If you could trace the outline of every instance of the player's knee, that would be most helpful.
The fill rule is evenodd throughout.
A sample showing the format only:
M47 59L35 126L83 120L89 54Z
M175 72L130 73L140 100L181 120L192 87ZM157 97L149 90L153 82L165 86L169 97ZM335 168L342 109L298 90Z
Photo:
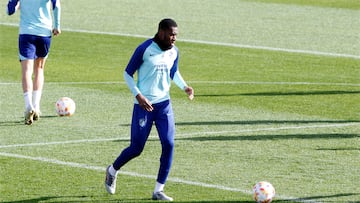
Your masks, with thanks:
M140 155L142 152L144 148L144 146L142 145L131 145L130 147L131 149L131 153L132 157L136 157Z
M174 141L171 141L169 140L162 143L162 145L163 149L167 151L172 151L174 148Z

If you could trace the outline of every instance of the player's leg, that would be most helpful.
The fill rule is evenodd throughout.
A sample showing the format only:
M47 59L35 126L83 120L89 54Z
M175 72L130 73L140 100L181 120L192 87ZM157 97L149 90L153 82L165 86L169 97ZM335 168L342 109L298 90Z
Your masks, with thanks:
M129 161L134 158L140 155L144 148L146 142L150 133L153 121L153 117L151 112L144 111L138 104L134 104L131 127L131 132L130 145L121 152L112 165L109 166L106 171L105 186L107 193L114 194L116 189L116 178L118 170Z
M19 57L21 65L22 73L22 87L24 95L25 107L25 114L24 112L25 120L25 124L30 125L31 125L33 121L34 109L32 101L32 97L33 85L32 77L34 69L35 47L34 43L33 42L33 37L28 35L19 35Z
M45 57L41 57L36 59L34 65L34 71L33 90L33 104L35 111L34 120L38 120L40 116L41 111L40 110L40 104L42 93L43 88L44 84L44 70L46 59Z
M154 107L155 109L159 109L159 111L156 110L157 115L156 117L155 124L158 132L162 147L162 151L160 159L160 165L158 173L157 181L154 190L152 199L157 200L168 200L172 201L173 199L165 194L163 190L172 165L174 149L174 145L175 125L174 116L172 108L170 101L166 101L159 104Z
M136 105L135 103L132 117L131 130L130 146L123 150L119 157L115 160L114 164L113 164L115 169L118 170L129 161L134 158L140 155L142 152L151 130L153 121L153 114L152 112L148 112L144 110L137 104Z
M24 114L25 120L25 124L30 125L31 125L33 121L33 117L35 112L32 101L32 95L33 85L32 81L33 67L34 60L23 60L21 61L22 73L22 85L24 98L25 106L25 110Z
M35 110L34 120L38 120L40 115L40 104L44 83L44 70L47 57L49 52L51 41L51 37L37 37L36 40L36 56L39 57L35 59L34 66L34 71L33 92L33 103Z
M25 93L32 93L33 89L33 85L32 76L33 72L34 60L30 60L26 59L27 60L21 60L22 76L22 86L24 95ZM32 101L28 101L30 102L26 102L26 108L30 107L34 107L32 105ZM30 98L32 95L30 94Z

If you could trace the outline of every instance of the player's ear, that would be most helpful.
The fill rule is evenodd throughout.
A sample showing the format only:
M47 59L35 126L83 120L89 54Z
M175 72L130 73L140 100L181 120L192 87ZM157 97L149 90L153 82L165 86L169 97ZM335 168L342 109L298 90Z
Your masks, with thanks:
M164 39L164 37L165 31L161 29L158 31L158 35L160 39Z

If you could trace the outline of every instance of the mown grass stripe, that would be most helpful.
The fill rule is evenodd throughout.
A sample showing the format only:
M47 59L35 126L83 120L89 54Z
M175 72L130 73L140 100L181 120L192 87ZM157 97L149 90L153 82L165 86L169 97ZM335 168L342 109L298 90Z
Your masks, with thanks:
M240 84L261 85L299 85L320 86L360 86L360 84L352 83L336 83L314 82L288 82L276 81L272 82L256 81L188 81L189 84L235 84L233 85ZM95 84L98 85L102 84L106 85L119 84L125 84L125 82L119 81L105 81L101 82L101 81L97 82L83 81L80 81L76 82L47 82L47 84L52 85L66 84L71 85L91 85ZM21 85L21 83L19 82L0 82L0 85Z
M292 49L275 47L263 46L251 45L232 43L215 42L202 40L182 39L177 40L181 42L186 42L203 44L221 46L234 47L251 49L255 49L271 51L277 51L291 53L295 53L315 55L332 57L349 58L360 59L359 55L348 54L342 53L337 53L325 52L310 50ZM149 38L153 36L151 36L132 34L125 33L109 32L98 31L88 30L76 29L66 28L62 30L64 31L82 33L97 34L108 35L112 35L128 37L145 38ZM18 26L18 24L12 23L0 23L0 25L13 26Z
M248 129L229 131L218 131L200 132L184 133L178 134L175 136L180 137L188 137L202 135L212 135L241 133L269 131L277 131L297 129L321 128L337 128L358 125L360 126L360 122L352 122L350 123L327 124L321 125L314 125L294 126L276 127L268 128ZM55 145L74 144L79 143L102 142L112 141L125 140L129 140L129 136L125 137L110 138L96 139L91 139L73 140L59 141L51 142L29 143L22 144L4 145L0 145L0 149L3 148L10 148L25 147L40 146L51 145ZM153 137L155 136L150 136Z
M61 160L45 158L46 157L34 157L25 155L17 154L12 153L0 152L0 156L15 158L27 159L28 160L37 161L54 164L72 167L77 168L92 170L102 172L106 171L106 167L93 166L91 165L73 162L61 161ZM252 192L251 190L247 190L219 185L193 181L184 180L179 178L169 178L168 181L184 184L203 187L217 189L221 190L237 192L241 192L247 194L251 194ZM125 171L121 170L119 173L124 175L142 178L152 179L156 179L156 176L152 175L141 174L133 172ZM297 202L305 202L318 203L312 200L302 200L299 198L289 197L281 195L277 195L277 199L282 199L291 200Z

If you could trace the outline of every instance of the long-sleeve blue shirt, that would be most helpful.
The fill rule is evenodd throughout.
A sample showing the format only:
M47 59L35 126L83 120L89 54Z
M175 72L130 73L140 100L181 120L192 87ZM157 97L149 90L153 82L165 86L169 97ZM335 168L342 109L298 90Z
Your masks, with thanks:
M27 34L39 36L51 36L53 28L60 29L60 0L9 0L7 7L7 14L10 15L14 14L16 10L16 7L19 3L20 15L20 19L19 34ZM52 8L53 12L50 12ZM54 18L53 21L52 14Z
M170 99L169 91L172 79L179 88L183 89L187 86L180 73L178 70L178 63L179 53L177 47L175 46L168 50L162 50L152 39L148 39L137 47L126 68L124 74L124 78L127 84L134 96L140 93L148 99L153 104L161 102ZM137 83L135 83L134 76L136 71L138 72L137 77ZM136 99L134 103L138 103Z

